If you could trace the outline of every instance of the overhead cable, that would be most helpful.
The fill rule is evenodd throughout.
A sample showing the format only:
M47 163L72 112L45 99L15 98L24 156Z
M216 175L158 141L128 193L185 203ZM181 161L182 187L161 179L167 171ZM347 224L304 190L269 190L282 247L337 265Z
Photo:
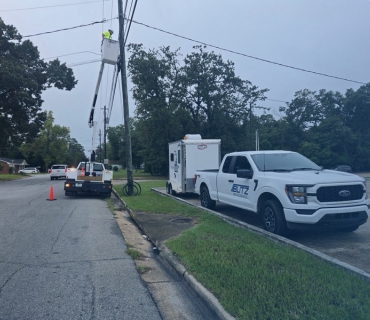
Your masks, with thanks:
M35 34L31 35L23 36L23 38L33 37L36 36L53 33L69 30L84 27L89 26L100 23L104 23L113 19L104 19L100 21L96 21L89 24L86 24L72 27L60 29L52 31Z
M28 8L12 9L0 10L0 12L11 11L18 11L27 10L42 9L56 7L69 6L81 4L85 4L98 2L105 1L112 1L110 0L100 0L98 1L92 1L84 2L74 3L58 5L49 6L35 7Z
M201 44L211 47L216 48L220 50L232 53L261 61L268 63L273 64L292 69L300 71L314 74L332 78L360 84L366 84L366 83L335 76L330 75L318 72L308 70L296 67L295 67L280 63L252 56L242 53L227 49L200 41L196 40L186 37L167 31L154 27L133 20L131 21L135 23L146 27L149 28L178 37L184 39Z
M131 24L133 20L132 19L134 15L136 7L138 0L135 0L135 4L132 12L131 17L129 20L130 21L127 29L126 35L124 39L124 45L126 44L128 35L130 30Z
M367 83L340 77L334 76L322 73L304 69L268 60L256 57L242 53L227 49L200 41L183 36L151 26L145 24L131 19L124 18L124 19L146 27L181 38L187 40L207 46L212 47L217 49L235 54L253 59L268 63L295 70L327 77L336 79L365 85ZM73 27L61 29L53 31L36 34L32 35L24 36L24 38L63 31L69 30L77 28L84 27L92 25L99 23L104 23L108 21L113 19L117 19L117 17L110 19L104 19L101 21L91 22L93 23Z
M97 60L83 61L85 62L74 63L66 65L68 67L73 67L82 65L87 64L98 62L102 61L100 60L102 59L95 59Z

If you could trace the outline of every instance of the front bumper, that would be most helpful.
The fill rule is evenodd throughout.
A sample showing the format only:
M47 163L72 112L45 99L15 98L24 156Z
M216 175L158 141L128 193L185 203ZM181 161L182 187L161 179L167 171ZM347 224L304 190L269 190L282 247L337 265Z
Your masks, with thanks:
M284 209L287 225L289 229L337 229L361 225L367 222L367 220L370 215L370 208L366 205L355 206L334 208L319 208L310 212L310 210L302 210Z

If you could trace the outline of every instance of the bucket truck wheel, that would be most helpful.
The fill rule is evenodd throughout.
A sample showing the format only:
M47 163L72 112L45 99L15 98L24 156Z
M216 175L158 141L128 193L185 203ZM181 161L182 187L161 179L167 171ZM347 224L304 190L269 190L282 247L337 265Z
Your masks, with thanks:
M287 231L287 226L282 206L276 199L272 199L266 201L263 206L262 211L262 215L263 223L265 230L275 234L281 235L285 235Z
M213 210L215 208L216 202L216 201L211 199L209 193L208 188L205 186L204 185L201 189L200 196L201 205L206 208Z

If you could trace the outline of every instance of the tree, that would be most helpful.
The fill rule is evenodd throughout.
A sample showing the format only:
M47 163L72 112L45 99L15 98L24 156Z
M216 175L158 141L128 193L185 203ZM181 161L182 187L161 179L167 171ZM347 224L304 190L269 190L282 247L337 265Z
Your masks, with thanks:
M45 170L49 168L51 164L60 163L65 163L69 165L75 165L80 161L85 160L84 148L76 142L78 141L70 138L70 133L69 128L62 126L54 125L54 119L51 111L49 111L45 122L44 129L40 132L39 136L29 143L23 143L20 148L20 149L27 160L31 156L35 157L36 156L40 157L43 161Z
M266 99L263 94L269 90L266 89L260 90L249 81L240 79L235 73L234 63L230 61L224 61L221 56L213 52L205 52L206 46L195 46L196 52L187 55L184 60L184 65L181 69L180 84L180 97L182 106L190 112L194 127L196 132L210 138L220 135L232 126L237 126L241 124L241 119L247 118L250 109L257 107L255 102Z
M61 162L68 164L70 166L76 166L77 168L78 163L85 160L86 156L84 152L84 147L80 144L78 142L75 138L69 138L68 143L67 153L65 159L67 160Z
M167 174L168 168L168 142L182 138L190 126L190 116L179 107L178 95L179 85L179 73L178 50L171 52L169 47L163 47L158 50L145 50L142 45L131 44L127 47L131 54L128 64L128 68L131 79L134 85L133 90L133 94L136 104L136 120L135 127L139 134L135 136L142 149L141 155L146 165L146 169L153 174Z
M0 65L1 69L0 76L0 154L6 154L8 149L19 145L24 142L29 142L36 137L42 128L46 117L46 113L41 111L42 102L41 95L42 91L53 86L59 89L72 90L77 82L74 77L71 69L67 68L65 64L61 64L59 60L54 60L47 63L40 58L37 48L28 40L22 41L22 36L18 33L16 28L10 25L6 25L0 17Z
M229 61L224 62L220 56L213 53L205 52L204 47L194 47L198 50L186 56L182 67L179 61L179 50L171 52L169 47L163 47L158 50L145 50L142 45L130 44L129 49L131 54L128 65L129 70L134 87L133 94L137 107L136 112L138 139L143 149L142 154L146 167L152 174L168 174L168 143L183 138L186 133L199 133L205 138L222 138L228 148L241 147L243 139L234 139L243 134L243 119L248 116L249 110L246 106L257 107L256 102L264 99L264 94L267 90L259 90L248 81L244 81L235 75L233 63Z

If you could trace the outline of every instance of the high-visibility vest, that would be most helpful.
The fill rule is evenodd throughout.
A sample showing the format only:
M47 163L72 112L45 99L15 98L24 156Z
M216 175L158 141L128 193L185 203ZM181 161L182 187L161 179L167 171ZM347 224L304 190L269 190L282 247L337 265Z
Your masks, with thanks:
M104 38L111 39L112 39L112 37L109 31L105 31L104 33L103 31Z

